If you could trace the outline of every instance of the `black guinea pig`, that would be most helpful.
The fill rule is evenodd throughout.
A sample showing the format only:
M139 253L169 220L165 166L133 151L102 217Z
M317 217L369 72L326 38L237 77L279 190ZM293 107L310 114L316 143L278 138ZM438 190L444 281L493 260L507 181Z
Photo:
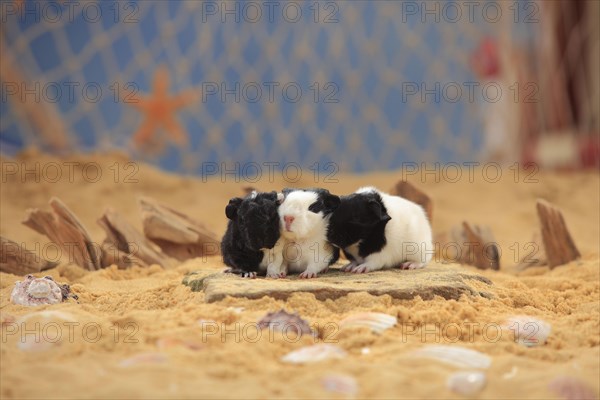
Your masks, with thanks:
M268 259L268 250L274 247L280 236L278 208L283 196L274 191L261 193L255 191L244 198L237 197L230 200L225 210L226 215L229 220L227 228L221 242L221 250L224 263L232 269L227 272L237 273L244 277L256 277L257 273L266 271Z

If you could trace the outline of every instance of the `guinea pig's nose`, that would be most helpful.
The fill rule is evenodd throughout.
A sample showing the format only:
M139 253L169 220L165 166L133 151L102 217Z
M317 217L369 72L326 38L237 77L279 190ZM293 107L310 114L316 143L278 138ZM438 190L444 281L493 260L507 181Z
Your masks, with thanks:
M295 217L287 215L286 214L283 218L286 226L286 228L289 232L290 228L290 227L295 218Z

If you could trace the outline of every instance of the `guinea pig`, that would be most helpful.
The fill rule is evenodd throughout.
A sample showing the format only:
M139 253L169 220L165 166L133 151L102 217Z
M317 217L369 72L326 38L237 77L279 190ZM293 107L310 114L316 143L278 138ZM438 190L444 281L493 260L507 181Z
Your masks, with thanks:
M221 249L224 263L232 269L228 272L238 273L244 277L256 277L257 273L265 271L269 260L272 256L270 252L275 246L280 237L279 216L277 210L284 196L274 191L270 192L260 193L254 191L244 198L237 197L230 200L225 210L226 215L229 220L227 228L221 242Z
M300 272L300 278L313 278L337 261L339 257L339 250L327 242L327 233L330 215L340 202L340 198L325 189L283 189L285 197L278 210L281 230L281 240L279 244L283 251L283 260L276 260L272 265L272 271L268 271L266 275L277 275L278 269L280 274L288 271L293 272Z
M341 269L347 272L364 273L387 267L399 267L403 269L423 268L430 260L433 252L431 227L422 207L401 197L389 195L371 187L365 187L350 195L341 197L340 204L333 212L329 220L328 241L342 250L350 262Z

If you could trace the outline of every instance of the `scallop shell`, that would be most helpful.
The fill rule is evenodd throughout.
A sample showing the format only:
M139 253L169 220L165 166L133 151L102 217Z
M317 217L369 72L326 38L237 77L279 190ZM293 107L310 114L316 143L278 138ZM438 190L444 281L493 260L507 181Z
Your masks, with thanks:
M446 383L447 387L454 392L464 396L471 396L481 391L486 386L486 376L483 372L477 371L460 371L449 376Z
M159 364L167 362L168 360L167 356L163 354L159 353L140 353L133 356L122 360L119 364L119 366L124 367L130 367L138 365Z
M301 318L298 313L291 314L282 309L276 312L270 312L258 321L258 326L260 329L264 329L272 327L273 331L294 332L301 336L305 334L314 335L314 333L306 320Z
M439 361L451 365L462 368L483 369L489 368L491 364L491 358L485 354L478 351L458 346L434 345L430 345L421 348L410 353L411 357L427 358Z
M530 316L519 315L517 316L510 317L505 324L504 328L513 332L517 343L529 347L539 346L545 344L551 331L551 325L544 321Z
M597 400L598 396L590 386L580 380L566 376L558 377L551 381L548 388L561 398L567 400Z
M355 397L358 392L358 385L356 381L352 376L347 375L335 374L324 376L321 382L323 388L327 391L333 393L342 394L350 398Z
M397 318L393 316L384 313L367 312L363 313L359 313L351 315L342 320L339 325L341 329L352 327L366 327L377 333L381 333L397 324Z
M300 364L301 363L313 363L331 359L341 359L347 356L347 353L342 349L336 346L328 344L317 344L315 345L307 346L291 352L281 358L282 361L288 363Z

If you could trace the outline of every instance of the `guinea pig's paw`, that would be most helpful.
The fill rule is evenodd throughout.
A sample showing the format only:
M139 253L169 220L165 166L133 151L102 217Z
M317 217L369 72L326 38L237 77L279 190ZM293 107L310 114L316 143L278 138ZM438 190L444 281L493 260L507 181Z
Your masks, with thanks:
M412 262L405 262L400 264L399 268L403 270L407 270L420 269L425 267L425 265L424 263Z
M317 272L311 271L307 269L299 275L299 278L302 279L307 279L316 278L317 276Z
M241 277L244 278L255 279L257 277L257 273L255 272L245 272L241 274Z
M351 261L353 262L348 263L341 268L342 271L347 272L352 272L352 269L357 266L357 262L355 261Z
M269 278L274 279L285 278L286 276L285 272L267 272L266 277Z
M355 273L366 273L379 269L379 268L367 263L362 263L364 264L356 265L352 268L351 268L350 272Z

